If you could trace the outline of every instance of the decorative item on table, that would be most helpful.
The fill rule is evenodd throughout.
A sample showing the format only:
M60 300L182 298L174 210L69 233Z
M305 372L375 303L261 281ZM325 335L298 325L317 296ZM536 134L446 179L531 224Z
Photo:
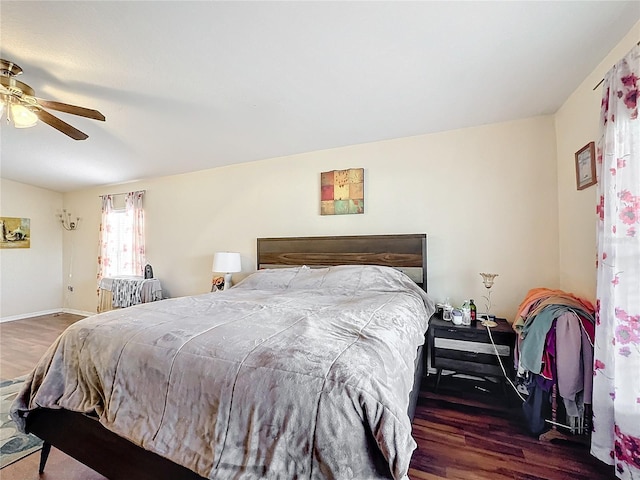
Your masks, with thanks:
M150 279L154 278L152 266L148 263L147 262L144 268L144 278L146 279Z
M448 297L447 297L443 305L442 318L443 320L447 321L451 321L452 319L452 312L453 308Z
M224 273L224 276L222 290L226 290L230 288L232 284L232 273L239 272L241 271L241 259L239 253L231 252L215 252L212 268L213 273ZM213 284L212 287L212 292L213 291Z
M454 325L462 325L463 323L463 314L462 310L458 309L453 309L451 312L451 320Z
M487 295L482 297L486 300L485 307L485 313L486 319L482 321L482 325L492 327L496 326L498 324L493 320L491 318L490 311L492 306L491 297L491 287L493 286L495 278L499 274L487 273L480 273L483 279L483 283L487 291Z
M223 291L224 289L225 284L224 277L220 276L214 276L212 279L212 283L211 292L214 292Z

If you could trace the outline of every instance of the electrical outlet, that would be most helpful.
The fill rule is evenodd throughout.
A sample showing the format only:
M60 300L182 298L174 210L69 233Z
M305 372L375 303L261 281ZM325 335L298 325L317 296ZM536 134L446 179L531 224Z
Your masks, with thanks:
M68 291L72 292L74 291L74 287L73 286L69 286L67 287Z

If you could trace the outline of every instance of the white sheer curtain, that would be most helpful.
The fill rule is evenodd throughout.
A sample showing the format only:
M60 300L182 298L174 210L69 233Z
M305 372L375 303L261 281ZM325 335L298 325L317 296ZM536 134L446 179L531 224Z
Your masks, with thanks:
M110 277L118 275L142 275L145 263L145 242L143 201L144 191L126 193L124 209L116 209L113 205L114 195L106 195L102 197L102 219L100 229L98 268L98 284L103 277Z
M615 465L616 476L624 480L640 479L640 121L638 117L638 89L640 85L640 47L636 47L612 68L605 77L601 122L601 136L598 143L598 250L596 334L594 362L592 454L606 463Z
M102 202L101 211L101 221L99 233L99 244L98 267L97 279L98 285L103 277L109 277L112 273L112 263L113 253L110 248L110 245L114 245L114 236L113 219L111 213L113 210L113 195L105 195L101 197Z
M127 194L126 199L127 230L125 237L126 242L125 246L130 254L126 255L123 269L130 271L135 275L143 275L145 263L145 241L144 218L143 202L144 192L142 191L132 192Z

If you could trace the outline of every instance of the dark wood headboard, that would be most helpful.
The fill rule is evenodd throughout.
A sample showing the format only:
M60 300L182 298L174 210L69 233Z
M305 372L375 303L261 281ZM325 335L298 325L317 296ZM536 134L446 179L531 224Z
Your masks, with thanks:
M426 291L427 287L427 255L426 234L400 234L394 235L331 236L305 237L257 238L257 269L287 267L305 265L312 267L322 267L340 265L380 265L394 267L404 272Z

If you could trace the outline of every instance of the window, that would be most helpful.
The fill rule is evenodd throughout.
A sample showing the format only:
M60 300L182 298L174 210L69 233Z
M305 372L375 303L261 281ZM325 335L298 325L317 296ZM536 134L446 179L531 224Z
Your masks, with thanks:
M144 191L126 193L123 206L114 207L117 195L106 195L102 197L102 220L100 228L100 251L98 259L98 283L102 277L111 277L121 275L142 275L145 262L144 221L144 213L142 205Z

